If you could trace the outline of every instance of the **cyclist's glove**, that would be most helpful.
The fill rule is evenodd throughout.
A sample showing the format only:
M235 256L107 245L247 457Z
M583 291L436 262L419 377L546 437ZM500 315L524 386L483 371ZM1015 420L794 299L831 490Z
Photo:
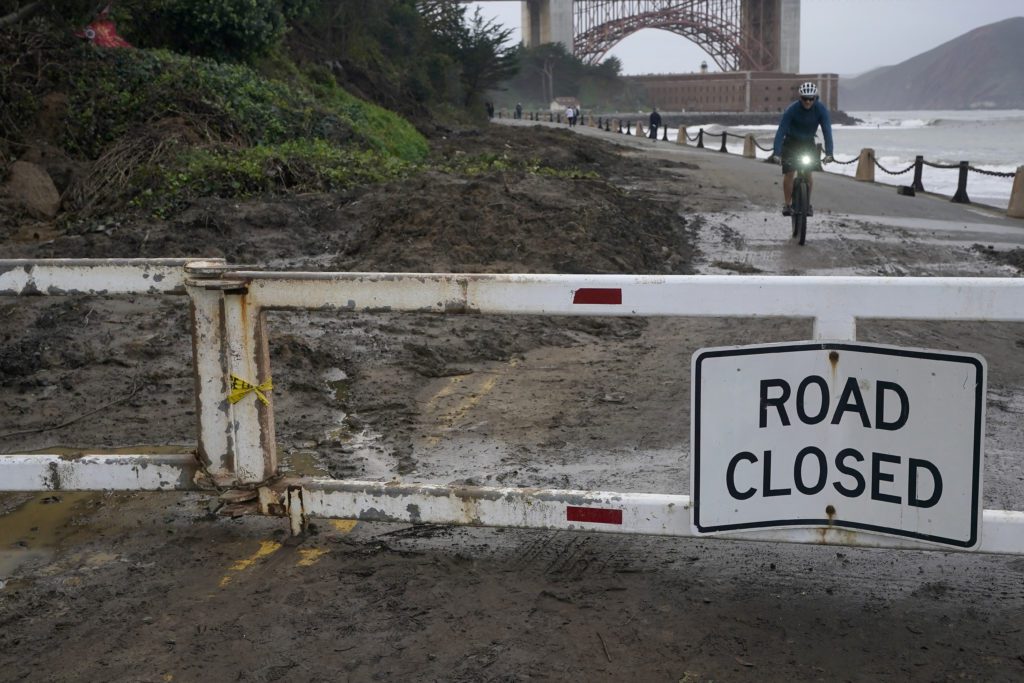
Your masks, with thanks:
M836 162L833 156L834 155L828 154L823 158L823 163L827 164Z
M780 164L781 160L779 156L774 154L772 154L772 155L768 157L766 161L769 163L776 164Z

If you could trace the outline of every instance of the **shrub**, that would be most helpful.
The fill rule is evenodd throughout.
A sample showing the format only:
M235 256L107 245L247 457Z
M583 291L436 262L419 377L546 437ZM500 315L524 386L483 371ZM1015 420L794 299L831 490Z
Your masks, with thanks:
M415 165L379 151L344 149L323 140L288 141L278 145L259 145L247 148L197 148L188 150L172 161L147 169L136 176L134 204L150 209L159 216L196 198L211 196L233 198L284 192L318 192L339 190L362 184L387 181L414 171Z
M115 13L121 32L139 47L170 49L184 54L207 57L223 61L248 62L273 50L281 41L287 27L287 22L306 13L312 4L311 0L292 0L284 2L277 0L128 0L117 5Z
M292 140L325 140L338 145L350 145L387 152L408 160L424 157L427 143L408 122L393 114L349 95L334 83L319 84L301 77L291 83L263 78L249 67L191 58L161 50L102 50L85 45L76 47L67 63L75 65L66 72L70 108L63 144L73 154L95 159L103 148L135 128L169 117L183 117L211 142L227 141L240 146L280 144Z

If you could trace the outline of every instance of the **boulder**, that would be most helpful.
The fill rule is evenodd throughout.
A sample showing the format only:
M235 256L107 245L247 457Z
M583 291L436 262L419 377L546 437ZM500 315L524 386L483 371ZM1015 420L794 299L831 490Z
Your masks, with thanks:
M0 191L32 213L45 218L54 218L60 209L61 197L48 173L36 164L23 161L17 161L12 164L9 170L8 177Z

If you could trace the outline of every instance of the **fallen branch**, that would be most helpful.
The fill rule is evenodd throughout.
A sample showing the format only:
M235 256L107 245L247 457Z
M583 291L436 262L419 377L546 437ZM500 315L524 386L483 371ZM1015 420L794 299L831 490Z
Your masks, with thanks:
M85 418L100 412L112 406L130 399L144 386L133 381L133 386L130 392L126 395L105 404L93 410L58 425L17 431L0 434L0 440L9 438L15 436L58 430L71 425Z
M43 3L39 0L28 4L13 12L0 18L0 28L12 25L30 17L37 12L42 9Z
M596 632L599 638L601 643L606 657L608 662L611 663L612 661L607 646L603 637L600 632Z

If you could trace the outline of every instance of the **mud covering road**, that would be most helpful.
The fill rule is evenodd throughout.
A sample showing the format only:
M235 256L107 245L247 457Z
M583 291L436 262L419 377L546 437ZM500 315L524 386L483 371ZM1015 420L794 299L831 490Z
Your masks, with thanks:
M1024 558L961 554L320 520L305 538L290 539L283 520L218 515L216 497L204 494L57 493L0 495L0 680L72 681L512 681L1019 680L1024 677ZM5 258L217 256L279 269L489 272L859 274L1020 276L1012 256L1024 243L1024 224L927 196L909 199L846 178L819 176L808 246L797 247L776 210L779 177L764 164L578 128L497 125L434 143L439 157L488 153L591 174L582 179L508 171L466 176L436 173L348 194L197 204L168 222L132 215L69 229L7 216L1 224ZM689 489L689 356L699 347L809 338L808 320L660 319L274 313L270 322L278 450L289 472L382 480L681 493ZM196 447L191 358L184 298L33 298L0 300L0 452L187 451ZM982 353L990 366L984 507L1024 510L1024 327L1006 324L865 322L858 329L862 340Z

